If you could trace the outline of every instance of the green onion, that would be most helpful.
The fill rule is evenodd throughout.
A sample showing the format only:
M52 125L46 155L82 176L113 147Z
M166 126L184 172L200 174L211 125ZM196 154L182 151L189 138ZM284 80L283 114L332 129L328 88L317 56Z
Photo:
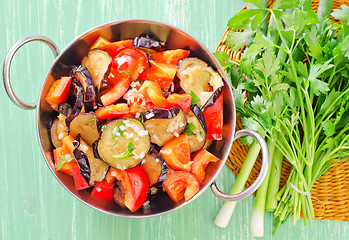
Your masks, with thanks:
M242 167L230 192L230 194L235 194L240 193L243 189L249 176L251 171L258 156L260 150L260 146L257 142L253 142L247 155L246 156L245 160ZM237 201L225 201L221 209L215 219L214 224L218 226L218 227L225 228L228 224L237 203Z

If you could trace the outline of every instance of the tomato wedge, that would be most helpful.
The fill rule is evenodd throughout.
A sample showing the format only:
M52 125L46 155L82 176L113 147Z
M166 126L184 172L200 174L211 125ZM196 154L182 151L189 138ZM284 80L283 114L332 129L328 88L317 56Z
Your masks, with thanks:
M54 110L58 111L58 104L66 101L69 95L71 79L71 77L63 77L60 79L55 81L50 88L45 98L46 102L49 103Z
M165 190L170 197L174 202L179 202L184 197L185 201L189 201L200 189L200 185L198 181L194 175L188 172L184 171L173 171L165 180L163 183L163 186Z
M132 212L137 211L143 204L146 201L149 189L149 183L146 172L139 166L136 167L125 170L110 168L107 174L105 179L107 183L111 183L117 180L115 189L114 190L114 201L118 203L121 207L128 208Z
M99 109L95 112L96 115L98 119L104 119L119 118L124 116L129 113L130 113L130 110L127 104L125 103L118 103L118 104L106 106Z
M114 183L107 183L105 179L100 182L95 184L93 189L91 192L91 197L97 199L107 201L113 201L113 189L115 185Z
M201 184L205 177L205 170L207 166L210 162L215 162L219 160L219 158L218 158L206 150L207 149L202 149L195 155L193 159L193 163L191 165L191 173L196 177L200 184Z
M113 68L120 73L124 73L131 77L131 81L132 81L136 80L141 72L144 70L147 63L147 59L145 54L139 50L130 48L126 48L121 50L113 60L112 64L112 68Z
M130 85L131 81L130 77L126 74L120 73L116 71L116 70L112 68L110 74L108 78L108 85L110 81L110 87L108 86L107 92L103 94L100 98L103 105L107 106L114 103L120 99L127 91Z
M80 167L77 165L72 168L73 173L73 177L75 185L75 188L78 190L82 190L90 187L86 180L82 175L80 171Z
M176 49L174 50L168 50L161 52L155 52L151 54L152 59L158 61L171 64L178 65L178 62L183 59L188 57L190 52L190 51L182 49Z
M188 137L186 133L184 134L183 134L178 137L172 139L163 146L159 153L164 159L166 163L171 169L176 170L182 170L190 172L190 149Z
M141 166L136 166L136 167L128 169L126 171L128 175L132 185L134 193L134 202L131 208L130 207L131 212L135 212L136 211L143 205L147 198L149 189L149 183L147 175L143 168L139 167Z
M222 139L223 116L223 93L220 93L222 94L218 97L213 105L205 109L203 112L204 117L206 121L207 127L207 139L220 140Z
M172 64L160 62L152 60L150 60L151 67L141 74L139 77L140 80L148 80L153 81L159 84L161 88L167 91L168 91L173 82L175 76L177 71L177 66Z
M171 107L175 107L174 106L182 108L184 110L185 114L188 114L191 106L192 96L186 93L180 94L174 93L170 95L169 95L167 99L167 101Z

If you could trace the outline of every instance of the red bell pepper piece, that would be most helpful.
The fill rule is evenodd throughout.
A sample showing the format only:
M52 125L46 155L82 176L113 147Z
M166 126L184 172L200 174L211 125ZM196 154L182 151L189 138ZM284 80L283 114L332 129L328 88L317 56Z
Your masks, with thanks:
M167 100L171 107L174 106L182 108L184 110L185 114L188 114L191 106L192 96L186 93L180 94L174 93L170 95L169 95L167 99Z
M112 68L110 74L108 78L108 84L110 83L110 87L108 86L108 88L104 94L100 97L101 101L104 106L107 106L114 103L120 99L127 91L130 85L131 81L130 77L126 74L117 72L116 70Z
M82 175L80 172L80 167L77 165L72 168L73 173L73 177L75 185L75 188L78 190L82 190L90 187L86 180Z
M100 182L93 185L95 186L91 192L91 197L95 198L96 199L107 201L113 201L113 189L115 185L114 183L107 183L105 179Z
M168 50L161 52L155 52L151 54L151 58L154 60L161 62L177 65L178 65L178 62L183 59L188 57L190 53L190 51L182 49L177 49L173 50Z
M221 93L221 94L217 99L213 105L207 108L203 111L203 114L206 121L207 129L207 139L220 140L222 139L223 116L223 93Z
M58 111L58 104L66 101L69 95L71 79L70 77L63 77L60 79L55 81L50 88L45 98L46 102L49 103L54 110Z
M91 49L97 48L101 48L103 46L107 44L111 44L109 43L111 42L106 39L100 36L94 43L90 48Z
M101 108L97 110L96 111L95 113L98 119L106 119L119 118L125 115L130 113L130 110L127 104L125 103L118 103L118 104L106 106Z
M205 170L207 166L210 162L215 162L219 160L219 158L218 158L206 150L204 149L202 149L195 155L193 159L193 163L191 165L191 173L196 177L200 184L201 184L205 177Z
M171 107L164 96L160 86L158 83L151 81L144 81L144 82L138 92L144 96L144 98L148 98L153 102L155 106L159 108L163 108L167 109L171 108Z
M178 68L177 66L172 64L160 62L152 60L148 61L150 62L151 67L142 73L139 77L140 80L148 80L153 81L159 84L161 88L167 91L168 91L173 82L175 76Z
M147 198L149 189L149 183L147 175L143 168L139 167L141 166L136 166L136 167L128 169L126 171L128 175L132 185L134 192L134 203L130 210L132 211L130 212L134 212L136 211L143 205Z
M163 186L165 190L170 197L174 202L178 202L184 197L185 201L189 201L200 189L200 185L198 181L194 175L188 172L184 171L173 171L168 176L163 183Z
M98 48L100 48L104 50L108 51L113 60L120 52L120 51L126 48L132 48L132 40L121 40L123 41L118 41L106 44L103 45Z
M110 168L105 178L107 183L113 183L116 179L120 185L115 186L122 189L117 193L122 195L115 197L116 194L114 193L114 198L121 207L127 207L131 212L135 212L142 206L146 199L148 194L149 188L149 184L147 176L144 170L139 166L130 169L124 170Z
M54 161L55 165L55 169L57 169L57 165L60 164L58 163L64 160L61 158L69 158L66 156L74 157L74 155L63 145L62 147L58 147L55 149L53 149ZM68 175L73 176L73 167L76 166L77 166L77 164L76 160L72 160L68 162L66 162L64 163L59 170L60 171L61 171Z
M188 137L186 133L184 134L183 134L178 137L172 139L164 145L160 151L160 154L164 159L166 163L171 169L176 170L182 170L190 172L190 149Z

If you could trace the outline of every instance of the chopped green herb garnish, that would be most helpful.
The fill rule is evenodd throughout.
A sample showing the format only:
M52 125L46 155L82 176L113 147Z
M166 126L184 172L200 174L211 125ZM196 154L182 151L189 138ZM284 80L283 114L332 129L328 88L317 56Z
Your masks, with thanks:
M71 161L75 159L76 158L71 157L67 157L62 155L58 157L62 160L57 164L56 171L58 171L62 168L63 164Z
M123 73L127 75L128 75L129 78L131 75L131 74L126 71L122 71L119 73Z
M142 114L140 114L142 124L143 122L144 124L144 118ZM139 112L141 113L145 111L143 110L141 111Z
M122 122L118 124L118 131L123 137L124 135L124 130L121 129L120 126L124 126L125 128L126 124L123 122Z
M117 137L115 133L114 135L114 133L116 129L116 127L114 127L112 132L110 133L112 134L112 138L114 141L118 141L118 137Z
M123 159L134 156L134 154L132 153L135 148L135 147L131 140L130 140L128 144L128 148L127 151L126 151L123 153L119 155L112 155L113 158L119 159Z
M193 91L189 91L191 92L188 94L190 94L192 98L191 105L194 105L199 103L200 98L196 96L196 95Z
M101 128L102 133L106 127L106 125L103 125Z
M192 123L190 123L188 124L187 125L185 129L183 132L183 133L187 133L188 136L196 135L193 133L193 129L194 131L197 127Z
M116 134L118 133L122 136L124 136L124 130L121 129L121 126L125 126L124 127L127 125L123 122L122 122L118 124L117 129L117 133L115 133L116 129L116 128L115 126L112 132L112 139L116 141L118 141L118 136Z
M136 181L134 181L134 185L138 186L139 183Z
M90 121L88 122L92 122L96 120L93 118L88 120Z

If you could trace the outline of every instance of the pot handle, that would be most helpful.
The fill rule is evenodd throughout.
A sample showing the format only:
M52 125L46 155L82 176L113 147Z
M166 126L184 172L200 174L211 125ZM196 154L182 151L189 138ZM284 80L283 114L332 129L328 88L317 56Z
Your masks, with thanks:
M22 108L27 109L32 109L36 108L36 104L27 104L22 102L15 94L12 88L10 80L10 68L12 60L17 50L25 44L32 41L40 41L45 43L50 46L56 58L59 54L59 51L54 43L50 40L40 35L31 35L18 40L9 50L5 58L3 66L3 80L4 86L9 97L12 101L13 103Z
M211 188L215 195L227 201L235 201L240 200L247 197L257 190L260 185L261 185L267 174L268 167L269 163L269 154L267 145L265 141L261 136L261 135L257 133L254 131L246 129L244 129L236 132L234 137L234 141L242 136L248 135L253 137L257 140L261 147L262 155L262 164L260 172L257 178L254 182L253 184L243 191L239 193L231 195L222 193L218 188L215 182L212 183Z

